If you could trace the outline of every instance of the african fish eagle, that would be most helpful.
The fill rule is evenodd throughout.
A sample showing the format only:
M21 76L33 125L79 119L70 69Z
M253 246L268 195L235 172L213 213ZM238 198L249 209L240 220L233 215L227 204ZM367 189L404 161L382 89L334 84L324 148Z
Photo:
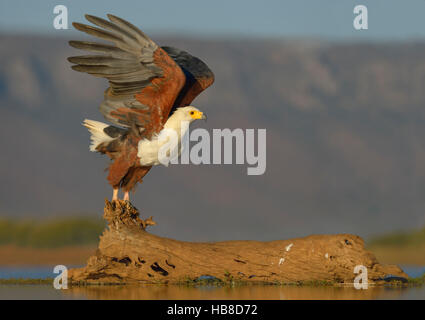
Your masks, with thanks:
M192 122L197 119L206 119L205 115L190 104L199 94L214 82L214 74L204 62L185 51L172 47L160 47L134 25L116 16L107 14L109 21L90 15L85 15L86 19L98 27L77 23L72 24L78 30L113 43L109 44L85 41L69 41L72 47L96 53L92 55L75 56L67 59L73 64L72 69L99 77L106 78L110 84L104 94L104 99L100 106L100 112L112 125L86 119L83 123L91 133L91 143L90 150L108 155L112 160L108 168L109 172L107 179L113 190L112 200L117 200L120 187L124 192L123 200L129 200L129 194L154 165L159 165L157 136L166 128L180 132L182 121Z

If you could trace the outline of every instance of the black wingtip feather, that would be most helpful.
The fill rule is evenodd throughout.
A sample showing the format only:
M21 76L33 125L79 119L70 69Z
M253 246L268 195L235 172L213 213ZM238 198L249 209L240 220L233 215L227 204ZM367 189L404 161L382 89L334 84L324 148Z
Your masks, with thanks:
M80 23L76 22L72 22L73 27L78 30L81 31L85 32L86 28L89 27L90 27L90 26Z
M107 16L109 20L110 18L111 22L114 18L119 19L118 17L112 14L108 13Z
M82 41L71 40L67 43L72 47L78 49L82 48L81 47Z

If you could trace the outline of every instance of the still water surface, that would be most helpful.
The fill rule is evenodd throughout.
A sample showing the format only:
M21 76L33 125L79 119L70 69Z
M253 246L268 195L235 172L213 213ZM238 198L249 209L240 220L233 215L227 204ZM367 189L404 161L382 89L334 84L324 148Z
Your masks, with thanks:
M265 299L276 300L317 299L321 300L350 299L416 299L425 300L425 288L399 288L371 287L366 290L357 290L351 287L326 287L264 286L257 285L236 287L210 287L206 286L200 287L164 286L151 285L137 286L96 286L72 288L65 290L55 290L51 285L0 285L0 299L103 299L107 300L118 299L158 300L177 299L189 300L206 299L221 299L260 300Z
M425 300L425 287L411 288L371 287L366 290L357 290L352 287L308 287L286 286L269 286L251 285L236 287L221 287L209 286L195 287L150 285L136 286L100 286L76 287L65 290L56 290L50 285L0 285L0 300L5 299L147 299L151 300L160 299L164 300L169 299L248 299L256 300L261 299L279 300L296 299L416 299ZM53 268L46 267L36 268L0 268L0 278L51 278L55 276L52 272ZM425 267L404 267L403 269L412 277L417 277L425 272Z

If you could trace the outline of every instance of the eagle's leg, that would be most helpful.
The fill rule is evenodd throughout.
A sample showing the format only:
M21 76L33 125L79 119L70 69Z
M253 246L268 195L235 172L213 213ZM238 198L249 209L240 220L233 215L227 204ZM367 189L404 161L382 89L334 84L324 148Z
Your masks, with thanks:
M129 196L129 191L127 191L124 193L124 197L123 200L126 201L130 201Z
M113 194L112 201L117 200L118 200L118 190L119 190L118 188L114 188L113 190Z

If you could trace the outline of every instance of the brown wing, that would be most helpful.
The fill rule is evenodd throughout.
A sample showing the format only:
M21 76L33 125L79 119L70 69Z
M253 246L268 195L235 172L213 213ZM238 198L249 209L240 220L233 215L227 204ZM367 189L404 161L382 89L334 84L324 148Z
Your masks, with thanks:
M75 71L86 72L95 76L105 78L109 80L110 87L105 91L104 99L99 109L106 119L117 125L128 127L136 126L144 128L142 135L148 138L154 133L158 133L167 119L171 109L185 82L185 76L182 70L178 65L163 49L159 47L147 36L140 30L128 22L115 16L108 14L109 21L97 17L86 15L86 19L102 29L79 23L72 23L76 29L97 37L114 43L114 45L93 42L79 41L70 41L70 45L76 48L98 53L101 55L88 55L67 58L72 63L76 63L72 67Z
M214 83L214 74L205 63L198 58L193 56L187 52L176 48L163 46L162 48L182 69L186 77L186 82L179 95L174 103L174 108L183 107L191 104L192 101L204 90Z

